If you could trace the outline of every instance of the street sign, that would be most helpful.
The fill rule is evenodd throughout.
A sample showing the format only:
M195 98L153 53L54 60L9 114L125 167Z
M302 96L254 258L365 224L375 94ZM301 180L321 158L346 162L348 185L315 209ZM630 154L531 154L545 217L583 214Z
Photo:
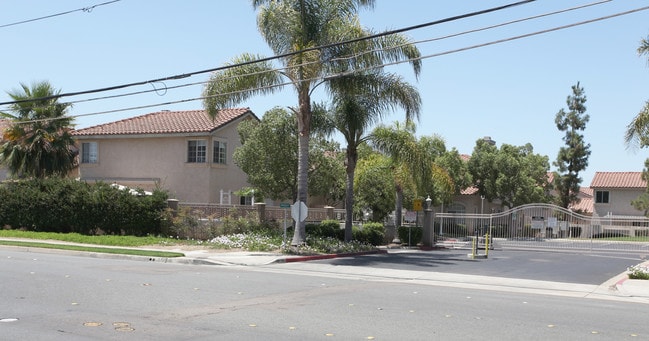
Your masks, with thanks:
M301 222L305 220L308 214L308 209L305 203L300 201L296 201L291 207L291 215L294 220Z
M413 211L422 211L422 200L420 199L414 199L413 202Z
M290 204L288 203L280 203L280 208L289 208L290 206Z

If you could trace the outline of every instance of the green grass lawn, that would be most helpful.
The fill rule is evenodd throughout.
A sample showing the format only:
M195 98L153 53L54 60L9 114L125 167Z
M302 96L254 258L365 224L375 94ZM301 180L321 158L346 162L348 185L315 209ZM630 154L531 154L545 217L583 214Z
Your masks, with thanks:
M12 230L0 230L0 237L11 238L29 239L31 241L17 240L0 240L0 245L5 245L56 249L91 252L132 255L152 257L183 257L184 253L135 249L132 248L151 245L173 245L180 242L170 238L164 238L148 236L146 237L124 236L88 236L75 233L63 233L39 232ZM90 245L75 245L55 243L48 243L47 241L58 241Z

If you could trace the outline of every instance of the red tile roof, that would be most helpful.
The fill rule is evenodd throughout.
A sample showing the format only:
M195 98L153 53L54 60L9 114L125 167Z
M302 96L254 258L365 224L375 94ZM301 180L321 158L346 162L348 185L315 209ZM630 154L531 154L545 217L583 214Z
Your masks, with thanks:
M474 195L479 193L479 191L478 187L473 186L460 190L460 194L463 195Z
M593 189L588 187L581 187L578 196L580 200L578 204L570 205L569 209L579 212L587 214L593 214L593 203L594 205L593 196Z
M205 110L173 111L161 111L95 126L81 129L73 131L73 135L78 136L101 135L125 135L148 134L190 133L203 132L210 132L225 125L230 122L247 114L251 114L256 118L253 112L248 108L236 108L220 110L218 117L214 121L210 118Z
M646 188L647 184L645 180L642 179L642 172L596 172L590 185L591 188Z

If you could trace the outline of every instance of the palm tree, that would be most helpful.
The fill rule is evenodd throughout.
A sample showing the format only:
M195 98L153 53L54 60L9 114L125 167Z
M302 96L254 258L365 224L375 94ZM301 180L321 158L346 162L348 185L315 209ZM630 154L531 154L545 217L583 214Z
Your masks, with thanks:
M418 68L420 64L418 51L407 46L384 45L394 41L390 39L375 39L347 45L330 45L359 37L363 31L356 15L360 7L373 7L375 0L253 0L252 5L259 10L257 21L259 30L268 45L278 57L282 68L276 68L270 60L251 54L244 54L232 60L233 67L214 73L204 90L204 105L209 115L215 118L220 109L236 105L253 96L274 93L281 90L284 85L292 85L297 94L297 107L290 108L297 118L298 134L298 186L297 201L307 202L308 153L311 130L312 110L311 95L319 85L324 84L334 75L355 69L362 61L376 67L383 60L413 60L412 65ZM304 244L305 238L305 224L297 221L292 245ZM373 51L377 52L352 56L344 53L355 47L362 52Z
M636 145L641 148L649 146L649 101L647 101L644 106L638 114L628 126L625 135L625 141L627 146ZM637 50L638 54L641 56L646 55L648 58L649 63L649 37L641 40L640 45Z
M435 158L440 156L446 150L440 137L427 137L418 140L415 135L415 124L411 121L406 121L405 125L396 124L392 127L380 126L374 129L370 137L371 143L378 149L391 157L393 164L393 171L395 183L396 200L395 209L395 228L400 227L403 204L403 189L409 184L414 184L418 196L430 195L437 193L443 201L454 191L453 181L447 172L441 167L435 164ZM399 242L397 237L394 242Z
M14 177L26 177L43 178L53 176L65 177L76 165L76 151L71 133L72 118L66 116L70 104L64 103L59 103L56 96L61 92L56 90L46 81L35 83L30 87L21 83L21 88L7 94L17 103L11 104L10 113L0 113L1 116L12 119L15 123L3 133L3 143L0 147L0 163L4 163Z
M352 237L352 229L354 198L354 175L358 159L358 147L367 140L366 130L380 119L393 108L400 105L405 111L407 120L420 117L421 99L417 90L398 76L378 71L367 73L342 77L332 80L330 86L338 94L333 101L334 105L333 120L337 130L342 134L346 142L346 183L345 206L346 211L345 222L345 241L350 241Z

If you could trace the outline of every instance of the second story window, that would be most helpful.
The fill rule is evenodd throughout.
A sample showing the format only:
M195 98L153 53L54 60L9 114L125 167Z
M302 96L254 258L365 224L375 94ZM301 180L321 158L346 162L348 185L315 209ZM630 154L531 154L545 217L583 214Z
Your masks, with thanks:
M189 140L188 142L187 163L203 163L207 162L207 142L204 140Z
M94 164L98 163L98 146L97 142L84 142L81 146L81 164Z
M595 203L609 203L609 191L596 191L595 199Z
M227 147L227 143L222 141L214 141L213 156L213 162L219 164L226 164Z

